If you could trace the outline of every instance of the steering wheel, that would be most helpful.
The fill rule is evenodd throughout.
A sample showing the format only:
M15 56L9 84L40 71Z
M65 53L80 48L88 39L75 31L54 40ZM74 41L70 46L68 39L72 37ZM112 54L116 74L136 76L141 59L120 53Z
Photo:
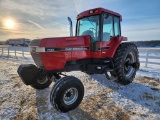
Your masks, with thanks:
M96 29L91 27L89 29L93 31L94 29L96 32Z

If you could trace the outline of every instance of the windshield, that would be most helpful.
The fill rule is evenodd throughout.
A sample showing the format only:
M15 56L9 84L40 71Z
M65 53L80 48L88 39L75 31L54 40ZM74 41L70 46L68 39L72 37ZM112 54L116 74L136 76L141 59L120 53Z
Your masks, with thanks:
M99 37L98 39L99 35L99 17L101 16L97 15L96 16L92 16L88 17L78 20L77 31L77 36L88 35L92 36L91 37L92 43L94 41L98 41Z

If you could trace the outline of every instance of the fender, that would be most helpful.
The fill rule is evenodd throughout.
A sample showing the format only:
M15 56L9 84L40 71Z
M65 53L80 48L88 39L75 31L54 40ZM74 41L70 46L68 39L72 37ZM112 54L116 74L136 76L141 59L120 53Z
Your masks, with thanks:
M99 45L103 47L101 48L109 46L108 47L110 48L107 50L103 50L102 48L102 52L101 56L104 57L113 58L118 47L121 43L123 41L127 41L127 37L120 36L118 37L112 37L109 42L103 42L99 43L102 45Z

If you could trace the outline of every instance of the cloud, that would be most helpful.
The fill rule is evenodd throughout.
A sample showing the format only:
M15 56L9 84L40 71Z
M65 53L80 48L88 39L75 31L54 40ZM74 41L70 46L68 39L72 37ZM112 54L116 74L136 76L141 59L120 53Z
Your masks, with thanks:
M144 39L146 39L145 32L141 33L146 29L159 27L160 15L160 10L158 10L160 1L156 0L154 2L150 1L146 2L145 0L139 1L137 0L133 2L125 0L126 1L114 0L110 1L102 0L65 0L18 0L0 0L0 33L0 38L6 39L13 36L14 37L25 37L33 39L39 37L53 37L60 36L69 35L69 24L67 18L68 16L72 18L73 22L73 26L75 29L76 17L77 13L79 13L85 10L98 7L103 7L121 13L123 17L122 28L122 33L127 36L131 38L136 39L142 38L140 33L144 34ZM13 30L7 30L1 29L2 26L1 21L7 18L12 18L15 20L16 28ZM152 29L150 30L146 30L146 33L151 35L153 30L156 34L152 35L152 38L158 39L159 32L158 34L159 29ZM144 7L138 7L142 5Z
M0 34L1 34L0 38L6 39L12 35L13 35L14 32L14 37L19 35L20 38L23 33L24 35L25 33L28 38L41 37L45 36L48 37L45 35L59 36L64 34L68 34L69 26L69 24L67 18L69 16L73 18L77 14L75 8L73 8L74 4L74 2L73 1L57 0L47 0L39 2L39 0L15 0L17 1L9 0L0 0L0 15L1 13L0 19ZM2 26L1 21L6 19L8 18L12 18L15 20L16 28L12 30L7 30L1 29ZM8 34L9 35L4 34L4 32Z
M26 20L29 22L33 24L39 28L42 29L44 29L42 26L37 23L34 22L30 20Z
M138 15L140 16L132 16L124 17L125 20L140 19L154 19L158 17L159 19L160 15L152 15L146 16L142 16Z
M131 41L147 40L159 40L160 37L159 32L160 34L160 29L156 30L152 30L144 31L145 30L130 32L132 31L127 32L127 31L122 34L127 37L128 37L128 40Z
M152 21L148 22L140 23L142 22L137 23L139 22L136 23L136 22L132 24L126 23L128 24L122 24L122 35L128 37L128 40L132 41L147 40L159 40L160 38L160 23L155 22L154 24Z

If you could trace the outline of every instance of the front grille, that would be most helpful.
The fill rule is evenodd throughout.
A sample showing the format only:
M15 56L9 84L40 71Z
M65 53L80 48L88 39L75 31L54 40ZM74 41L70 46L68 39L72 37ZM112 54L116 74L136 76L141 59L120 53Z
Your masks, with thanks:
M38 67L44 67L43 63L42 62L39 54L35 53L31 53L31 55L35 63Z
M35 39L31 41L30 46L39 46L41 40L39 39Z

